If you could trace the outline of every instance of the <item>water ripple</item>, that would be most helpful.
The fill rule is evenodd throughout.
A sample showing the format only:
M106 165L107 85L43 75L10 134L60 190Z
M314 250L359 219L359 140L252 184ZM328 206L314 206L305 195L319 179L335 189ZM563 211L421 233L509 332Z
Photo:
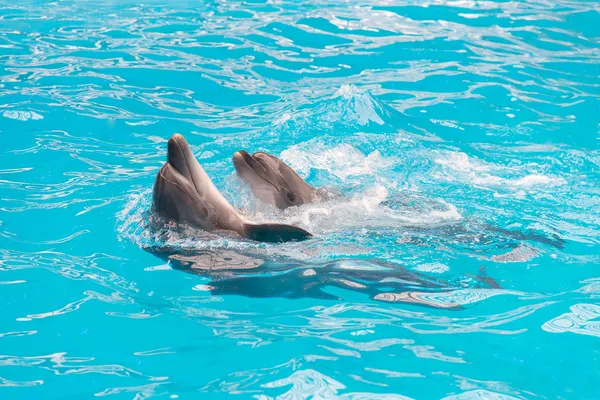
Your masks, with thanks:
M163 397L244 395L260 398L581 398L594 397L599 370L589 341L598 337L600 200L598 4L588 0L483 1L401 0L296 2L292 1L151 1L142 5L129 0L37 2L0 3L0 249L0 301L4 304L0 345L0 386L19 397ZM166 139L175 132L183 133L218 188L250 220L297 224L316 235L312 241L282 245L257 244L237 237L168 226L156 229L150 211L152 179L165 159ZM293 166L306 181L333 194L327 202L281 211L261 205L234 176L230 156L240 149L273 153Z
M318 398L347 399L379 399L379 398L404 400L409 398L396 394L385 394L379 395L372 393L346 393L342 395L337 394L340 390L345 389L345 386L339 382L315 370L303 370L297 371L287 378L262 385L267 388L276 388L289 386L293 386L281 396L277 397L290 398L307 398L314 397ZM270 396L259 395L258 398L263 399L270 399Z
M569 308L571 312L563 314L543 324L542 328L547 332L558 333L568 332L585 335L600 337L600 321L593 321L596 319L600 318L600 306L593 304L577 304Z

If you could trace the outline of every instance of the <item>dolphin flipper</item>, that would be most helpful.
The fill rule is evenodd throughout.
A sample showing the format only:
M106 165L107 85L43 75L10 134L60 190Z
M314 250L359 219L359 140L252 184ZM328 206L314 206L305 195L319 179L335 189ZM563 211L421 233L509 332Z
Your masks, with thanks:
M289 225L272 223L260 224L252 224L246 223L245 226L247 237L254 240L264 242L277 242L300 241L313 237L310 233L301 228Z

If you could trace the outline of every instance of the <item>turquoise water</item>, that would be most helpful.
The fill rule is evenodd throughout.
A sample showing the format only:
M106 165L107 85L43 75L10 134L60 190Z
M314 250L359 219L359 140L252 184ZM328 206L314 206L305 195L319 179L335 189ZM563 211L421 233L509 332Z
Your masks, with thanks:
M345 1L149 2L69 0L2 2L0 13L0 398L228 398L377 398L599 398L600 365L600 7L596 1ZM177 230L154 231L148 227L151 187L166 154L166 139L175 132L183 133L219 189L249 220L290 222L314 233L315 240L282 245L257 244L230 236ZM231 156L238 149L269 152L282 158L310 183L339 193L333 200L279 212L256 202L235 176ZM147 249L166 244L180 259L167 262Z

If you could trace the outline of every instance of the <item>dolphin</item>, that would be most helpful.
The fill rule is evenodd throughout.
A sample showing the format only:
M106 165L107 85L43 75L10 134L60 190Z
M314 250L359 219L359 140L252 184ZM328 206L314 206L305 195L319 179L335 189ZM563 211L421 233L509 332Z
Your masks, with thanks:
M277 207L282 210L289 207L331 199L340 196L336 193L322 188L314 188L304 181L292 168L276 157L268 153L258 152L251 155L243 149L233 154L233 161L237 175L250 186L253 195L263 202ZM551 238L534 232L530 230L526 233L518 231L513 231L486 224L480 227L481 232L491 232L522 241L531 241L553 246L560 249L564 248L565 241L554 233ZM419 200L407 195L402 195L391 199L382 201L379 205L393 210ZM469 233L463 225L453 224L449 227L456 232L446 232L457 237ZM415 229L421 230L423 229L415 226Z
M180 223L186 223L194 227L209 231L216 230L232 231L243 237L258 241L269 242L282 242L307 239L312 236L309 232L294 226L279 224L255 224L245 221L227 201L218 190L193 154L185 138L179 134L175 134L168 141L167 161L159 171L154 184L153 193L153 210L163 218Z
M322 189L315 189L307 183L289 166L275 156L262 152L258 152L251 155L247 151L241 150L233 154L233 161L237 175L249 185L255 197L265 203L284 209L289 207L319 201L328 194Z

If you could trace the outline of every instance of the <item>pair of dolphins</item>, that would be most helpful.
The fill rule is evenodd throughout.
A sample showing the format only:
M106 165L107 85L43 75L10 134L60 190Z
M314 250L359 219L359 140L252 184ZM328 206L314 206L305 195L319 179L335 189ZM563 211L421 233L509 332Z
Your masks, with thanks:
M220 193L193 154L188 143L182 135L176 133L168 141L167 161L157 174L153 191L153 210L163 218L180 223L186 223L194 227L209 231L220 230L232 231L245 238L265 242L283 242L308 239L313 236L305 230L294 226L274 223L258 224L245 221ZM233 162L238 176L248 183L254 195L263 202L283 209L329 198L329 193L321 189L315 189L308 184L290 167L274 156L261 152L251 155L245 151L238 151L233 156ZM525 233L503 229L486 224L487 230L522 241L535 241L563 249L565 241L556 235L551 238L532 232Z
M192 152L188 143L182 135L176 133L168 141L167 161L159 171L154 184L152 202L154 211L164 218L208 231L225 230L234 232L243 237L262 242L283 242L308 239L313 236L308 232L296 226L274 223L258 224L245 221L217 189ZM320 198L319 191L311 187L291 168L277 158L266 153L257 153L251 155L243 150L233 154L233 162L238 176L249 184L254 195L262 201L282 209L315 201Z

